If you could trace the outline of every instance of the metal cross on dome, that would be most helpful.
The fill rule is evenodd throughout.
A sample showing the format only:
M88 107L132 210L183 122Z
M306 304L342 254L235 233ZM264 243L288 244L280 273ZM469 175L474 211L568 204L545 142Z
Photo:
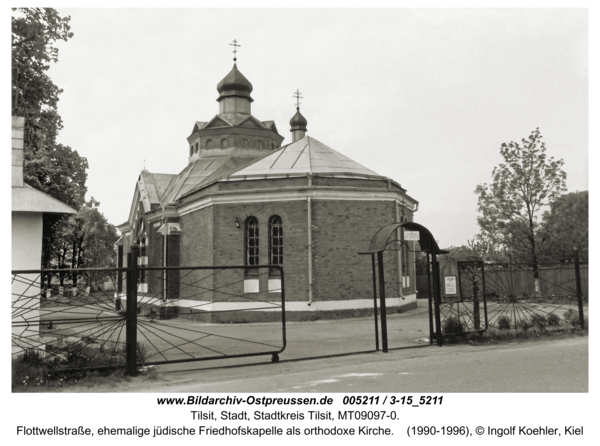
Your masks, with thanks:
M241 45L237 44L237 40L235 38L232 44L231 42L229 45L234 46L234 51L233 49L234 57L234 62L237 61L236 52L237 54L237 47L241 47Z
M297 106L298 111L299 109L299 105L301 104L299 100L303 98L300 93L298 89L294 94L293 97L296 98Z

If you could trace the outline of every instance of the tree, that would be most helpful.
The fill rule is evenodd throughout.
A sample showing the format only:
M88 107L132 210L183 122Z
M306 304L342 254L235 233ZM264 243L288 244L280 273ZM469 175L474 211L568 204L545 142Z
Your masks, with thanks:
M548 236L548 240L541 254L546 261L561 262L573 260L573 248L577 247L581 259L587 262L588 256L589 230L589 191L580 191L562 195L552 202L550 208L543 215L542 224L544 231Z
M52 81L47 74L51 62L58 62L58 50L54 45L57 40L66 41L74 35L70 32L69 17L61 18L55 9L48 8L13 8L12 25L12 75L11 94L13 115L25 117L23 174L25 183L78 210L85 201L88 161L69 147L56 142L57 134L63 126L57 107L61 90ZM42 267L47 268L53 265L64 265L64 254L59 246L61 242L57 238L63 231L68 218L59 215L44 213Z
M503 143L500 150L505 162L495 167L492 173L492 183L478 185L475 192L478 196L478 209L480 213L477 220L481 231L478 237L482 240L488 241L506 249L515 257L524 260L533 267L536 293L540 293L538 266L540 251L548 240L548 234L544 229L550 225L540 225L541 213L566 190L566 174L562 169L564 161L546 157L546 149L538 127L527 139L522 139L522 144L513 142Z
M57 228L58 232L54 239L55 265L60 269L73 268L102 268L114 266L114 244L118 238L116 228L108 222L98 208L100 204L93 197L82 206L77 213L67 217L66 221ZM87 275L87 285L94 284L105 276L100 273L92 273ZM75 274L72 278L74 287L78 282L78 278ZM64 284L65 275L59 276L60 285Z
M487 241L474 239L472 240L468 240L466 245L455 247L443 248L450 253L439 255L440 262L451 263L456 263L460 261L481 261L491 263L506 263L508 259L504 252L500 251L498 247Z
M12 77L11 94L13 115L25 117L24 142L24 182L77 209L82 205L85 200L88 161L69 147L56 142L57 133L63 126L61 117L56 109L61 91L46 74L51 62L58 62L58 50L53 44L58 40L66 41L74 35L70 32L69 17L61 18L55 9L47 8L13 8L12 27Z

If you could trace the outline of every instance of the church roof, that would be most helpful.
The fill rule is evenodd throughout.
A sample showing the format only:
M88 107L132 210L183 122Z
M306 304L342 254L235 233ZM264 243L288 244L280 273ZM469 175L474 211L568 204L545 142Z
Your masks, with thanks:
M292 176L304 176L308 173L312 174L331 175L338 177L355 177L383 179L384 177L363 166L308 135L303 138L286 146L264 158L228 176L228 180L238 180L246 178L258 178Z
M297 107L297 112L294 116L290 121L291 131L298 130L308 131L307 130L307 121L305 117L300 113L299 107Z
M219 101L228 96L237 96L244 97L251 101L253 101L250 95L253 89L252 85L244 75L237 69L237 65L234 63L232 70L219 82L217 89L220 95L217 101Z
M202 157L192 162L177 175L152 173L143 170L138 185L143 200L149 209L150 203L170 204L193 192L220 181L237 181L246 179L279 178L312 175L319 176L333 176L339 178L388 179L367 168L311 137L305 136L304 138L258 158L249 156L242 151L233 150L227 155Z
M226 156L201 158L190 164L178 175L174 175L170 183L160 198L160 203L165 204L172 203L188 193L200 188L213 182L249 165L257 158L244 157L235 155L230 157Z
M169 174L152 173L144 169L141 173L138 181L138 185L145 210L149 211L151 207L151 204L160 202L160 198L168 188L173 179L177 175Z
M270 130L278 134L278 131L273 120L267 121L261 121L252 115L251 114L237 113L222 113L214 116L210 121L206 122L196 121L192 130L192 134L199 130L205 130L213 128L236 127L241 127L265 130Z

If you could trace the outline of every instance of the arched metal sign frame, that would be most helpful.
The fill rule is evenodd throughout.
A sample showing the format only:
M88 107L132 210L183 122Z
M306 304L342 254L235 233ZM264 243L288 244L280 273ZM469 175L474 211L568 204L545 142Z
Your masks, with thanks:
M371 255L372 259L374 309L376 340L376 349L379 350L379 342L377 316L377 277L379 278L379 293L382 336L382 349L383 353L388 353L386 307L385 302L385 287L383 261L383 253L390 242L403 243L407 242L394 238L390 239L400 227L406 230L419 232L419 243L422 251L427 253L428 266L432 265L433 284L429 276L430 287L434 290L434 311L432 311L432 305L431 292L429 298L429 316L430 342L432 342L434 334L433 327L433 313L435 313L436 337L438 346L443 345L443 339L441 335L440 304L440 290L438 264L436 257L440 254L445 254L449 252L440 249L431 232L424 226L414 222L391 223L379 229L373 237L367 251L357 253L361 255ZM375 259L377 255L377 275L376 275Z

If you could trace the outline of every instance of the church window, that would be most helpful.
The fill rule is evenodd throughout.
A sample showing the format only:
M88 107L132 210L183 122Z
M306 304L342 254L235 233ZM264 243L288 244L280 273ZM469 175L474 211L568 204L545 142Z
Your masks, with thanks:
M258 148L262 150L263 148L263 144L261 140L258 140Z
M198 153L198 142L196 142L195 147L195 153Z
M209 139L206 143L206 149L209 150L211 149L211 144L212 140Z
M283 266L283 230L281 217L277 216L273 216L269 221L269 245L270 243L269 252L270 250L269 264ZM270 275L279 275L280 271L276 268L270 269Z
M245 239L246 245L246 256L245 261L246 265L250 266L259 264L259 232L258 221L256 217L249 217L246 221L246 235ZM258 275L258 269L246 269L246 275Z
M146 239L144 238L140 238L142 239L138 239L139 253L139 257L144 257L147 255L146 252ZM138 275L139 284L145 284L146 282L146 272L144 268L140 268L139 271L139 277ZM147 288L145 291L142 285L139 290L143 292L147 292ZM148 265L143 265L146 266Z
M247 149L248 149L248 140L246 139L244 139L244 148Z
M222 139L221 142L221 149L226 149L227 147L227 141L226 139Z
M124 252L123 245L118 245L118 249L117 266L118 268L122 268L124 264L125 253ZM122 272L117 272L117 292L120 294L123 290L123 285L124 273ZM117 304L118 306L120 302L120 299ZM117 310L121 307L117 306Z

